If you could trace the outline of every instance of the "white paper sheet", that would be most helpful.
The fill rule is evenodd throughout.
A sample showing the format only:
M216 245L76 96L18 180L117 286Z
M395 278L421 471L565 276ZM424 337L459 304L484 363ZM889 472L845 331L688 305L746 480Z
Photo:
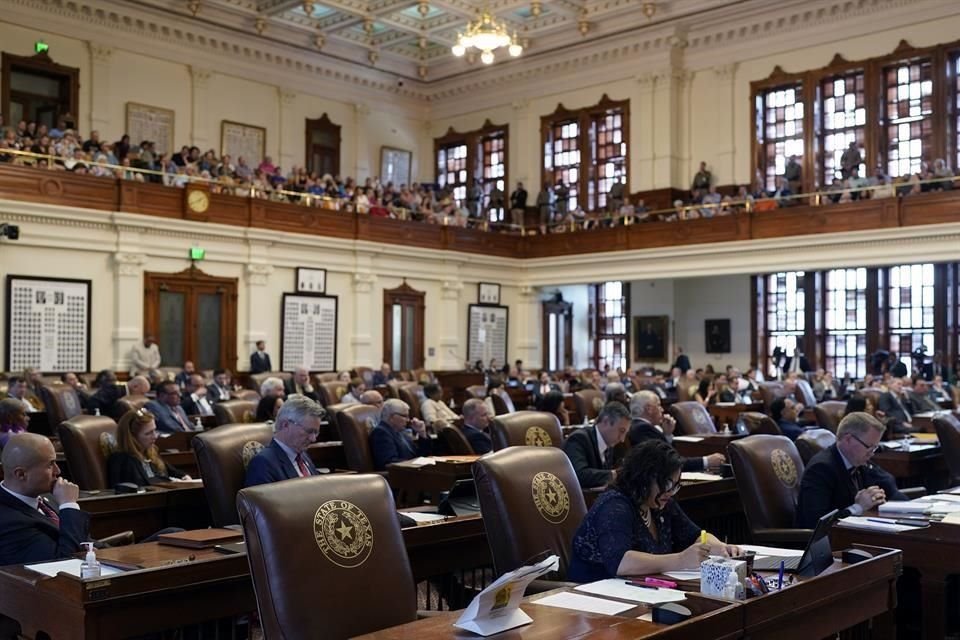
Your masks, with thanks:
M705 437L699 436L675 436L672 441L689 442L695 443L703 441Z
M418 457L406 461L402 464L410 465L411 466L420 467L432 465L436 465L436 460L426 457Z
M653 612L651 611L638 617L637 619L642 621L653 622Z
M675 581L686 581L699 580L701 576L701 571L670 571L663 574Z
M790 557L802 557L803 550L784 548L780 548L758 545L739 545L741 551L754 551L757 556Z
M914 502L892 501L879 505L878 510L879 514L904 513L918 513L920 514L929 513L935 503L923 502Z
M898 533L918 529L916 527L905 525L898 525L892 520L885 522L880 522L875 519L870 519L863 517L851 516L838 521L834 526L875 531Z
M447 519L447 516L439 514L410 511L402 511L401 513L419 523L423 523L441 521Z
M533 604L548 606L604 615L616 615L631 608L636 605L619 602L568 592L561 592L536 600Z
M685 600L686 596L684 592L678 590L663 588L646 588L629 585L626 580L614 578L576 586L575 590L589 593L631 601L652 604L667 602L673 602Z
M685 482L690 481L712 481L721 480L722 476L719 475L701 472L681 472L681 480Z
M70 559L25 565L25 567L36 572L52 577L56 577L61 572L80 578L81 573L81 566L83 561L80 559L73 558ZM101 565L101 577L122 573L121 569L105 565Z

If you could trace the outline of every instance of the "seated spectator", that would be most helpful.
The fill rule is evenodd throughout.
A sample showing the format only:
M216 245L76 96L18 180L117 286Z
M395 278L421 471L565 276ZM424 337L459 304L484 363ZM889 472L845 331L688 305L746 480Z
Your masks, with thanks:
M770 413L771 417L777 424L782 434L794 441L803 433L804 429L798 422L797 405L792 399L786 398L775 398L770 406Z
M385 470L388 464L412 459L418 456L430 456L433 451L432 442L427 434L425 423L418 419L410 419L410 407L401 400L392 398L385 401L381 413L381 421L370 433L370 447L375 470Z
M247 469L244 485L251 486L316 475L320 473L306 453L307 448L314 442L319 434L321 421L326 414L323 408L316 402L305 396L295 394L289 397L276 415L274 435L269 445L260 451L251 461Z
M428 384L424 386L423 391L425 398L422 402L420 408L421 415L424 421L427 425L436 429L443 425L448 425L458 420L459 416L443 402L443 398L442 388L437 384Z
M492 451L492 442L488 431L492 415L484 401L478 398L471 398L463 404L463 433L475 454L482 455Z
M9 439L14 435L27 431L29 424L29 416L22 403L18 400L14 398L5 398L0 401L0 450L4 447Z
M284 403L284 398L273 394L268 394L260 399L257 406L255 417L255 422L263 422L274 421L278 412Z
M362 395L366 390L363 380L359 378L353 378L348 382L346 394L345 392L338 402L346 404L358 404L362 401L360 399Z
M274 395L282 398L286 397L285 385L282 379L275 377L269 377L261 383L260 389L259 391L262 398L268 395Z
M548 392L538 400L536 406L536 410L556 415L562 427L563 426L570 426L570 418L569 413L564 404L564 394L558 390Z
M142 487L158 481L188 480L192 478L172 465L164 462L156 445L158 437L157 427L152 414L144 408L127 412L119 421L116 434L116 447L107 460L107 470L108 486L113 487L121 483L132 483Z
M379 370L373 374L372 382L373 386L384 386L395 377L391 369L391 365L389 363L383 362Z

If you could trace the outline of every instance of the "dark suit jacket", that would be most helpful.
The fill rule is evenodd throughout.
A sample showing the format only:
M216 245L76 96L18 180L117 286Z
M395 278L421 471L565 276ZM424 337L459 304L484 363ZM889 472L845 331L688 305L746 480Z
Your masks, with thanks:
M207 386L207 397L209 402L214 403L229 400L231 399L230 389L220 387L214 383Z
M409 460L419 456L431 456L433 448L431 440L427 438L419 438L413 441L403 434L395 431L388 425L382 422L370 432L369 439L371 452L376 470L385 470L387 464Z
M681 372L685 374L687 370L691 369L691 364L689 358L686 354L681 354L677 356L677 357L672 367L680 368Z
M91 414L95 414L98 408L102 416L112 416L115 409L116 403L121 396L124 388L114 385L108 385L99 388L92 394L88 398L85 406Z
M777 421L777 424L783 435L788 437L791 441L796 441L797 437L803 433L804 429L801 425L795 422L790 422L782 419Z
M244 485L251 486L275 482L300 477L296 468L280 445L274 439L252 459L247 469ZM304 454L304 458L311 475L319 475L318 471L308 456Z
M250 355L250 373L254 374L258 373L269 372L273 370L269 355L265 352L256 351Z
M938 411L942 408L928 395L919 394L913 391L907 391L908 406L912 414L934 411Z
M394 378L394 374L391 372L390 376L385 376L381 371L377 371L373 373L371 381L372 386L386 386L389 381Z
M174 415L174 411L178 412L183 420L187 425L191 424L187 416L182 407L178 406L175 410L167 405L153 399L145 405L145 409L151 412L155 417L156 426L159 431L169 433L185 431Z
M60 522L59 528L48 518L35 509L31 508L0 487L0 566L33 562L49 561L70 556L81 550L81 543L89 540L89 515L80 510L68 509L59 512Z
M814 528L819 518L835 509L844 509L853 504L858 490L835 444L814 456L806 467L801 482L799 501L796 517L796 526L803 528ZM862 475L861 487L878 486L884 490L887 500L899 501L908 499L897 488L895 480L889 473L872 464L859 468Z
M181 407L188 416L192 416L203 415L197 402L195 402L190 394L185 394L181 401ZM212 408L212 404L208 398L208 402Z
M492 451L492 442L490 436L486 433L470 425L464 425L462 431L472 448L475 454L482 455Z
M287 397L293 394L297 393L295 381L292 378L284 381L284 387ZM315 388L313 391L301 393L305 396L317 402L321 402Z
M541 385L538 381L534 387L533 394L536 402L547 394L542 392ZM560 387L556 383L550 382L548 391L560 391Z
M630 429L628 433L628 441L632 446L636 446L647 440L655 440L665 442L669 442L665 434L663 433L653 425L645 420L639 419L634 419L631 423ZM693 458L685 458L682 471L691 472L704 472L703 457L695 457Z
M913 419L907 412L909 409L905 400L901 398L899 405L891 392L885 392L880 397L877 404L877 409L884 412L889 427L891 427L895 433L904 431L903 423L910 423Z
M931 382L936 375L941 375L944 381L949 383L951 372L950 366L942 365L939 366L939 371L935 370L934 364L932 361L924 364L923 369L923 378Z
M133 483L139 486L148 486L152 480L148 477L140 460L128 453L119 451L111 454L107 461L107 469L108 487L114 487L118 484L125 482ZM161 476L154 470L153 482L169 480L171 478L182 478L185 474L180 470L166 462L166 475Z
M570 435L564 444L564 450L570 460L582 488L590 488L604 486L613 478L610 468L606 468L599 452L596 427L588 427L579 429ZM616 451L614 457L614 466L616 466Z

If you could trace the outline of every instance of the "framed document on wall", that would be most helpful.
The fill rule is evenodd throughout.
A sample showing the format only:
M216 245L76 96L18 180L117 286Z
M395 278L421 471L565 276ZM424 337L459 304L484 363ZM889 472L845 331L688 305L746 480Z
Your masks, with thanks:
M282 301L281 334L281 371L292 371L301 365L312 371L336 371L337 321L337 297L318 294L292 293L284 293Z
M296 291L303 293L325 293L326 269L321 269L298 267L296 270Z
M7 275L6 299L6 334L5 367L6 371L20 371L27 367L36 367L45 372L90 371L91 280L51 279L27 276Z
M481 282L478 285L478 302L481 304L500 305L500 284Z
M468 315L468 360L471 364L481 359L486 366L491 359L495 359L502 366L506 361L507 355L508 333L509 320L507 307L503 306L470 304Z
M409 185L411 181L412 163L412 152L404 150L385 146L381 146L381 167L380 174L382 183L386 184L392 181L396 187L403 184Z
M221 124L221 155L229 154L233 162L237 161L239 157L244 157L250 167L256 167L264 158L266 154L266 128L254 126L223 120Z
M173 152L175 115L173 110L131 102L126 102L126 127L125 131L129 134L131 145L138 145L145 140L154 142L157 155Z

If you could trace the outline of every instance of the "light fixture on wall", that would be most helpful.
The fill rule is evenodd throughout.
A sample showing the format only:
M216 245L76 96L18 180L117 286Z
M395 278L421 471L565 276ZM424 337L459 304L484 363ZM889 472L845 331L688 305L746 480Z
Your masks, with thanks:
M484 64L492 64L495 58L494 53L497 49L506 48L512 57L517 57L522 54L523 48L517 41L516 33L510 35L506 25L497 20L485 9L476 20L469 22L463 33L458 33L457 42L450 48L455 57L462 57L471 49L475 49L481 52L480 57Z
M200 10L201 4L200 0L188 0L187 5L188 9L194 17L198 14L199 10Z
M657 10L657 2L643 2L641 6L641 11L648 20L652 18L655 14Z

